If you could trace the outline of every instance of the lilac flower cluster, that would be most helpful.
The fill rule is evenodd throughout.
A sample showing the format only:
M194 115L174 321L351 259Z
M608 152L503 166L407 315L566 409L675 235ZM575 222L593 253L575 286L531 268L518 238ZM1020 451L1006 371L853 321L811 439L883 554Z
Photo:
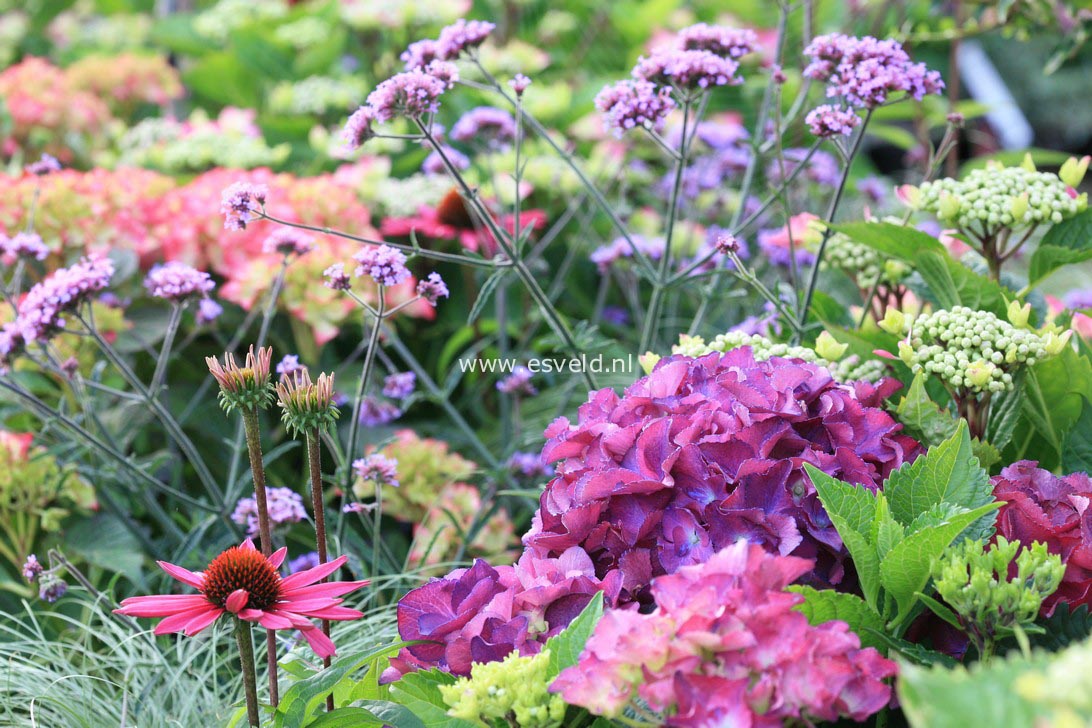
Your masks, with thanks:
M379 285L390 287L398 284L409 278L411 272L405 267L406 256L398 250L387 245L367 245L355 254L353 258L358 264L354 274L358 277L368 275Z
M495 28L495 24L486 21L459 19L451 25L442 29L436 42L441 60L453 60L481 46Z
M476 143L494 150L503 150L510 146L515 138L517 130L515 120L509 112L498 108L482 106L472 109L464 114L451 129L451 140L463 143Z
M262 250L264 254L278 254L286 257L291 256L301 256L313 250L315 246L313 237L291 227L279 227L263 241Z
M61 268L32 287L19 304L15 320L0 328L0 358L6 358L26 344L48 338L65 326L64 314L74 311L94 293L105 289L114 273L114 264L107 257L89 256L67 268Z
M38 161L26 165L25 170L28 174L42 176L60 171L62 167L59 161L54 157L47 153L43 153Z
M306 517L306 513L301 495L290 489L282 487L267 488L267 503L270 522L272 526L277 526L302 522ZM259 525L257 504L254 497L244 497L238 501L231 517L233 522L247 527L247 535L253 537L259 534Z
M422 163L422 171L429 175L441 175L447 172L447 163L459 171L463 171L471 167L471 159L457 150L442 144L440 150L432 150ZM443 161L446 156L447 162Z
M400 73L382 82L369 94L366 105L372 110L374 121L387 122L399 116L416 119L436 112L439 107L439 99L446 89L446 82L422 70L414 70Z
M739 67L738 62L709 51L695 50L663 49L639 60L633 71L634 78L690 91L721 86L742 84L742 78L736 75Z
M430 304L435 306L440 298L449 298L449 290L438 273L434 272L430 272L426 278L419 281L417 287L417 295Z
M221 201L221 214L225 216L224 228L228 230L245 230L247 225L253 220L256 213L260 213L266 201L268 194L268 188L263 184L255 184L241 181L232 184L223 191Z
M217 319L223 312L222 306L217 302L209 298L204 298L199 301L195 317L196 321L199 325L203 325L211 323Z
M147 275L144 281L144 286L151 296L180 303L195 297L204 297L214 289L215 285L208 273L196 269L180 261L173 261L154 266Z
M342 132L342 137L347 148L351 150L357 149L369 140L375 136L374 125L378 119L375 109L370 106L365 105L360 107L350 115Z
M44 568L37 558L35 554L30 554L22 566L22 574L27 581L34 581L44 570Z
M323 273L325 286L334 290L349 290L351 287L351 281L350 276L344 271L344 264L340 263L336 263L325 269Z
M372 397L365 397L361 403L359 419L359 423L366 427L377 427L385 425L396 420L402 416L402 410L390 402Z
M536 452L514 452L508 461L508 467L514 472L526 478L533 479L553 474L553 468L544 462L540 453Z
M871 109L885 104L892 93L902 92L919 101L927 94L938 94L945 88L938 72L929 70L923 63L913 63L899 42L891 39L879 40L871 36L855 37L838 34L830 34L816 37L803 52L812 60L803 72L806 77L827 83L827 97L843 97L851 105Z
M10 237L0 234L0 256L6 264L10 264L19 259L35 259L40 261L48 257L49 250L43 241L40 235L32 231L21 231Z
M506 377L497 382L496 389L505 394L533 396L538 393L531 381L533 374L526 366L519 365L514 367L511 373Z
M628 130L639 127L655 130L661 129L668 114L675 106L669 87L658 87L649 81L632 81L626 80L604 87L595 98L595 106L604 115L605 127L619 137Z
M707 51L726 58L737 59L754 51L758 43L757 33L750 29L740 29L699 23L680 30L678 37L679 46L684 50L696 50Z
M307 369L304 365L300 363L298 355L285 355L275 368L276 374L280 377L292 378L296 373Z
M395 487L400 486L397 469L397 460L391 459L380 453L374 453L364 458L353 461L352 468L357 478L367 482L372 482L379 486L384 485Z
M820 186L836 186L840 178L839 166L835 157L824 151L814 151L806 163L806 168L796 179L802 178ZM784 174L782 174L782 166L777 160L773 160L766 166L766 176L772 185L780 185L784 179L792 175L796 168L807 158L809 149L801 148L789 148L784 150Z
M414 391L416 384L416 377L415 373L411 371L405 372L396 372L385 377L382 391L384 395L393 399L403 399L409 397Z
M805 120L812 134L821 138L828 138L836 136L849 136L860 123L860 117L851 109L837 105L824 104L817 107L808 113Z

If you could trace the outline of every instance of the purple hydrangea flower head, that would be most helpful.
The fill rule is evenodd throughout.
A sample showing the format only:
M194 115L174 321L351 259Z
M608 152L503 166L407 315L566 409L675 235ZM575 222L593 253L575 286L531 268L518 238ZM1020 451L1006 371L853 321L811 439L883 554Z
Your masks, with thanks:
M355 475L362 480L376 483L378 485L386 485L399 488L399 482L397 468L397 460L391 459L380 453L375 453L364 458L353 461L352 466Z
M375 136L374 125L378 118L375 110L369 105L362 105L350 115L342 132L342 137L348 150L358 149L366 142Z
M344 265L340 263L336 263L325 269L323 273L325 286L334 290L349 290L351 286L351 280L348 274L344 270Z
M173 261L154 266L147 275L144 281L144 286L153 297L165 299L176 302L181 302L194 297L204 297L214 289L215 285L208 273L196 269L180 261Z
M366 427L376 427L388 424L396 420L402 416L402 411L390 402L372 397L365 397L361 404L359 419L359 423Z
M697 50L661 49L639 60L632 73L636 79L689 90L706 89L720 86L739 85L743 79L736 75L739 66L737 62L708 51Z
M41 575L44 569L35 554L29 554L22 566L22 575L29 581L33 581Z
M758 44L757 34L752 29L739 29L703 23L699 23L682 29L677 35L679 46L684 50L694 50L707 51L726 58L737 59L754 51Z
M240 181L232 184L223 191L221 199L221 213L225 217L224 228L230 230L245 230L247 225L253 220L256 213L260 213L269 193L266 185Z
M38 161L26 165L25 170L28 174L42 176L60 171L63 167L56 158L47 153L43 153Z
M520 98L533 81L524 74L518 73L509 81L509 85L518 97Z
M262 247L263 253L270 254L278 254L284 256L301 256L313 250L315 246L313 237L291 227L282 227L277 229L264 240Z
M301 495L288 488L277 487L267 489L267 503L270 522L272 526L279 526L287 524L299 523L306 518L306 513ZM257 504L254 497L244 497L239 500L231 516L233 521L238 524L247 526L247 535L252 537L259 534L259 524Z
M426 67L435 60L441 60L440 46L436 40L424 39L410 44L404 52L400 55L400 59L404 62L406 71L419 70Z
M423 161L421 169L427 175L441 175L448 172L443 157L458 171L467 170L471 165L471 160L465 155L452 147L442 146L443 158L439 151L433 150Z
M411 371L394 373L385 377L382 392L384 395L393 399L403 399L409 397L414 391L416 384L416 377L415 373Z
M532 396L538 393L531 381L533 374L529 368L519 365L514 367L511 373L496 384L496 389L501 392L507 394L520 394Z
M808 113L805 120L812 134L821 138L828 138L836 136L849 136L860 123L860 118L855 112L848 108L836 105L825 104L817 107Z
M275 368L277 375L281 377L291 377L297 372L307 368L300 363L298 355L285 355Z
M430 304L435 306L440 298L445 298L449 297L449 290L439 274L435 272L430 272L426 278L419 281L417 287L417 295Z
M1084 289L1075 289L1066 293L1063 298L1063 302L1066 308L1072 310L1092 309L1092 288L1086 288Z
M446 87L444 81L419 69L397 74L382 82L367 98L367 105L374 113L374 121L386 122L400 116L416 120L439 109L439 99Z
M387 245L366 245L352 257L358 264L354 274L358 277L367 275L380 285L389 287L396 285L409 278L410 274L405 265L406 257L401 251Z
M287 562L287 572L291 574L317 567L320 563L318 553L314 551L303 554Z
M655 130L662 128L665 118L676 105L668 89L647 81L621 81L603 88L595 98L595 106L604 116L605 128L619 137L631 129L643 127Z
M464 114L451 129L451 140L463 143L475 143L496 150L502 150L510 146L515 138L517 129L515 120L509 112L495 107L482 106L472 109Z
M63 313L74 311L95 293L104 290L114 273L114 264L108 258L99 256L88 256L70 267L58 269L48 277L33 286L19 305L14 324L22 341L29 342L47 338L64 327Z
M561 417L546 430L545 460L554 463L557 475L546 485L531 531L523 538L526 549L542 557L553 556L577 545L587 551L601 576L618 570L624 582L622 602L645 601L651 577L706 560L716 551L743 538L775 552L813 558L817 563L807 580L818 585L838 584L844 579L846 552L802 468L805 461L842 480L875 490L892 471L918 455L922 448L879 406L899 386L897 382L838 384L825 368L793 359L756 360L748 346L695 359L677 355L661 359L652 373L619 395L609 388L593 393L580 410L577 425Z
M450 61L482 45L495 28L495 24L486 21L459 19L453 24L442 29L437 40L437 48L442 59Z
M919 101L927 94L938 94L945 88L938 72L929 70L923 63L913 63L899 42L891 39L879 40L870 36L854 37L836 33L815 37L803 53L812 60L803 72L807 78L827 82L827 97L843 97L851 105L867 108L874 108L885 104L892 93L902 92Z
M13 261L17 259L29 259L44 260L49 254L49 250L38 233L31 231L21 231L10 237L0 234L0 253L6 262Z
M196 320L199 325L206 325L216 320L223 312L223 307L217 302L210 298L202 298L198 303L196 314Z

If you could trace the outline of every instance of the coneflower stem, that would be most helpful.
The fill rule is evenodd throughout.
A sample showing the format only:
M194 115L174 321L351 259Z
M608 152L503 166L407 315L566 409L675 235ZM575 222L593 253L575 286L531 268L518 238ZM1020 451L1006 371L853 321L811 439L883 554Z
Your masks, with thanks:
M256 727L260 725L256 684L256 676L251 626L249 622L236 618L235 634L239 652L247 709L249 725Z
M265 476L257 408L241 408L252 477L255 490L255 500L258 519L261 554L268 557L272 554L273 548L267 498ZM275 708L279 703L279 692L276 638L274 630L266 630L266 644L270 702Z
M312 502L316 534L316 547L319 564L325 564L328 560L321 468L320 432L317 427L306 432L308 466L310 479ZM330 620L322 620L321 625L323 633L328 637L330 633ZM332 693L326 699L327 710L331 712L334 708ZM329 668L331 662L329 657L323 659L324 668ZM320 583L327 582L325 578Z

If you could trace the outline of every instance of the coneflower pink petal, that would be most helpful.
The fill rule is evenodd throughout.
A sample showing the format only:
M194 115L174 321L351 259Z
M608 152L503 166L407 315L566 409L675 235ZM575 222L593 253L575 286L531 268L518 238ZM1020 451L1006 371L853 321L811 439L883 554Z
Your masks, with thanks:
M210 605L211 608L205 612L193 618L185 627L183 631L185 635L190 636L196 635L211 625L224 613L222 609Z
M279 568L286 556L287 552L287 547L282 547L268 557L269 563L275 568Z
M203 588L203 578L201 574L192 572L182 567L163 561L157 561L158 565L165 571L174 578L184 583L199 589Z
M240 548L251 550L257 550L251 538L248 537L240 544Z
M249 600L249 593L244 589L236 589L230 593L226 600L225 605L226 609L231 613L236 614L246 606Z
M281 585L282 593L286 590L312 584L326 577L338 570L347 560L347 556L343 555L327 563L302 571L290 575L283 580Z
M308 642L312 649L319 657L323 658L330 657L336 654L336 648L333 642L318 628L313 626L308 629L302 629L301 633Z
M307 612L307 616L317 619L336 621L347 621L357 619L362 617L363 613L354 609L338 606L334 606L323 609L311 611Z
M239 611L236 616L247 621L255 622L259 620L265 612L255 609L247 608Z
M257 621L266 629L279 630L284 630L293 628L293 624L291 620L277 614L266 612L262 612L260 617Z
M210 604L207 601L204 606L185 610L164 619L155 627L154 634L159 635L168 634L184 630L190 622L205 615L210 611L217 613L216 615L223 614L223 609Z
M280 609L268 611L268 613L287 620L297 629L307 629L313 626L311 620L303 616L293 612Z
M166 617L187 610L210 604L203 595L152 595L146 596L129 597L122 601L120 608L114 610L115 613L135 617Z
M313 611L317 609L323 609L340 604L343 600L335 598L321 597L283 601L278 602L278 608L287 611L298 613L303 613Z
M331 597L338 597L370 584L369 580L350 582L334 582L309 585L286 589L282 581L281 596L281 601L291 601L302 598Z

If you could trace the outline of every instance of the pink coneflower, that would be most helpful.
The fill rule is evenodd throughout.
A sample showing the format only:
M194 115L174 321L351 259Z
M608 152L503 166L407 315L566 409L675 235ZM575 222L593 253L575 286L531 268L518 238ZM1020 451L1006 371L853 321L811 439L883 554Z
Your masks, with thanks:
M312 620L350 621L364 616L359 611L341 606L342 596L367 585L369 581L319 583L341 567L348 558L344 555L317 567L282 577L278 570L288 550L284 547L265 558L248 538L240 546L227 549L213 560L204 572L194 572L160 560L159 566L174 578L198 590L198 594L176 594L132 597L125 599L115 613L135 617L164 618L155 628L154 633L160 635L181 632L190 637L201 632L227 613L247 622L255 622L270 630L299 630L317 655L324 658L335 655L335 645Z

